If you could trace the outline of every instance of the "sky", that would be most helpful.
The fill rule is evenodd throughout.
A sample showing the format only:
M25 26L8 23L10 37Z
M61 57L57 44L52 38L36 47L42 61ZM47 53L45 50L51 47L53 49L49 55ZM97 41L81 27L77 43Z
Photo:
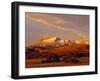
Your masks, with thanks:
M29 12L25 12L25 44L27 45L31 45L29 44L34 43L42 38L51 36L55 36L65 40L74 40L85 39L89 39L89 16L87 15L80 15L64 14L60 14L44 13L39 13Z

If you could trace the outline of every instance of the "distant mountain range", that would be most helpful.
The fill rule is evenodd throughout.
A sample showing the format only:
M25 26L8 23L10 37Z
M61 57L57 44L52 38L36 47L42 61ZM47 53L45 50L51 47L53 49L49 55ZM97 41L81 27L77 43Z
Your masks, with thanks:
M70 56L72 55L73 57L73 54L78 55L76 54L80 55L81 53L81 55L85 54L88 55L89 51L89 45L88 40L84 39L85 40L64 40L58 37L53 36L51 37L45 37L41 39L38 41L37 42L37 43L30 45L25 48L26 50L25 49L26 55L26 57L27 59L32 58L38 58L43 56L43 58L46 54L48 56L54 54L61 55L65 55L63 54ZM39 55L41 56L38 56Z
M66 45L66 46L70 45L81 44L89 45L89 40L85 39L79 40L64 40L58 37L54 36L49 36L51 37L45 37L41 39L36 43L29 46L27 47L40 47L49 48L54 47L58 47Z

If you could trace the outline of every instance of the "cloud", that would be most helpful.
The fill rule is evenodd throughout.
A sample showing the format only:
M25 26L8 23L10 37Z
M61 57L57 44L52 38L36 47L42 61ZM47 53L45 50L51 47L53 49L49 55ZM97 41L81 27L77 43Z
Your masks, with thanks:
M33 21L34 22L46 25L50 27L53 27L59 29L63 31L67 31L65 32L69 31L72 32L72 33L77 35L78 37L83 38L87 38L87 36L86 36L82 33L80 33L80 32L76 30L71 28L72 27L64 27L61 25L65 25L66 22L66 24L70 22L64 20L64 19L57 17L53 15L44 14L40 14L36 13L26 12L25 16L27 16L25 17ZM72 24L71 22L70 24Z

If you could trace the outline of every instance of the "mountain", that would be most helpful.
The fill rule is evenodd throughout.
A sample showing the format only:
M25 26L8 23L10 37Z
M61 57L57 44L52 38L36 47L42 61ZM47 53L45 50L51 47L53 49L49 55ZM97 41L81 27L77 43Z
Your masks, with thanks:
M78 44L84 44L89 45L89 40L87 39L83 39L79 40L74 41Z
M38 41L37 42L37 43L31 45L26 47L25 51L26 53L26 58L37 58L47 55L47 56L50 55L54 54L61 55L65 55L63 54L69 55L73 55L73 54L77 55L79 53L80 54L84 54L82 53L88 54L89 50L89 44L85 43L88 41L86 40L81 40L83 39L79 40L64 40L58 37L52 36L50 37L45 37L41 39Z
M27 47L30 48L38 48L36 47L41 48L42 48L46 49L58 47L65 46L74 46L72 47L79 45L84 45L84 44L88 45L89 44L88 40L84 39L83 41L83 39L79 40L64 40L58 37L54 36L48 36L50 37L45 37L41 39L36 43L30 46Z
M47 49L50 48L54 47L58 47L64 45L64 40L61 39L61 38L53 36L49 37L46 37L41 39L35 44L33 45L36 47L43 47Z

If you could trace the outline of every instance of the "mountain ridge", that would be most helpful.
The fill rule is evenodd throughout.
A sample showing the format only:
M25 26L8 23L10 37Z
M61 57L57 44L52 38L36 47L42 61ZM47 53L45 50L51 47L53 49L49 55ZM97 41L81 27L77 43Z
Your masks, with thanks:
M54 36L48 36L50 37L46 37L42 38L34 44L27 46L25 47L57 47L65 45L67 46L67 45L80 44L84 44L89 45L89 40L87 39L81 40L83 39L79 40L64 40L58 37Z

